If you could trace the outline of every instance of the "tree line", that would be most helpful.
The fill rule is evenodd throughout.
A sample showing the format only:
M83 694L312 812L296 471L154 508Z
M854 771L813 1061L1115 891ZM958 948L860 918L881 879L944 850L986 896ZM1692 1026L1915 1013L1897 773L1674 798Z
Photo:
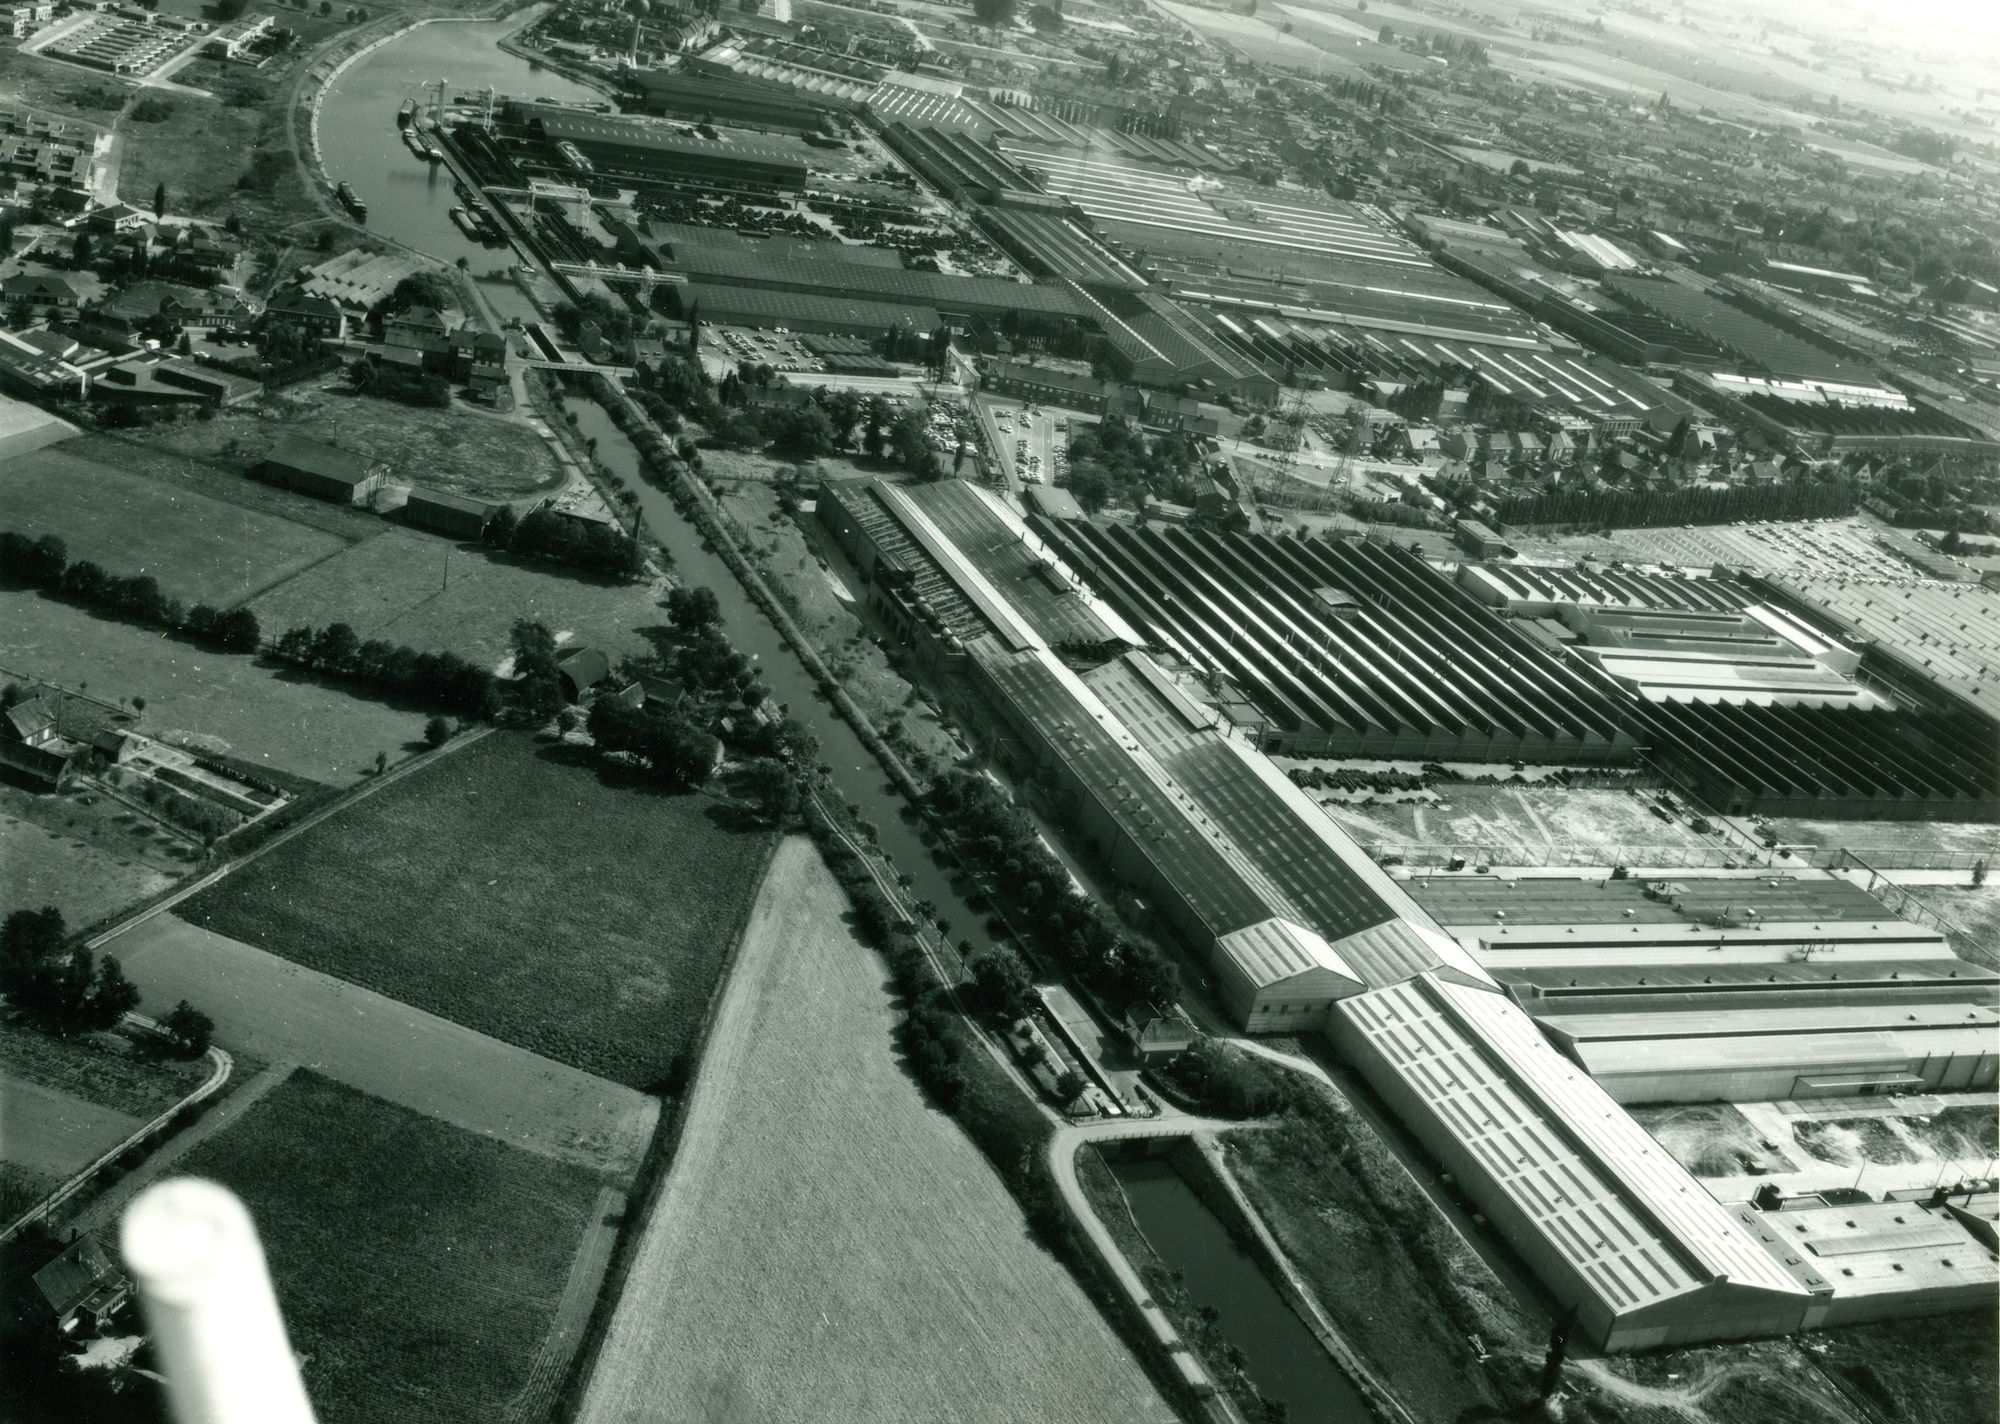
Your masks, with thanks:
M257 619L249 609L220 610L205 604L188 606L163 592L155 579L147 575L117 576L88 560L70 562L65 542L54 534L34 538L12 531L0 532L0 580L11 586L34 588L128 622L159 628L198 644L232 652L256 652L261 636Z
M575 520L545 507L518 518L505 506L483 532L482 543L529 558L550 562L613 578L629 578L640 568L641 550L635 539L613 524Z
M1564 489L1500 501L1495 518L1507 525L1573 525L1597 528L1632 528L1834 517L1853 513L1857 502L1853 486L1844 480L1821 483L1799 482L1718 489L1632 490Z
M378 639L361 640L350 625L338 622L316 629L305 625L289 629L273 643L268 653L276 660L469 717L489 718L499 711L503 701L493 674L451 652L424 652Z

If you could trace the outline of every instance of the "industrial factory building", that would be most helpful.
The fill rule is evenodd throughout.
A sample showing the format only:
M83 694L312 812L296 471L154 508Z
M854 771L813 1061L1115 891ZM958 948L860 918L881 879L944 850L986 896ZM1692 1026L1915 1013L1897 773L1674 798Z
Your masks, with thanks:
M754 143L686 136L675 127L639 119L621 118L559 105L509 100L503 113L507 121L534 131L550 144L571 143L600 173L639 179L695 179L796 191L804 186L809 168L796 152L770 142Z

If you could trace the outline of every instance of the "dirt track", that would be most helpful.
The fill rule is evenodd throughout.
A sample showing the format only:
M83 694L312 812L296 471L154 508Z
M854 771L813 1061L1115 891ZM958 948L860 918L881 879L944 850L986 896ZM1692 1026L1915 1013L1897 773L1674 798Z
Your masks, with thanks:
M579 1414L583 1424L686 1419L884 1424L1037 1420L1039 1424L1118 1424L1174 1417L1067 1272L1028 1239L1020 1211L980 1155L951 1122L927 1107L897 1062L889 1039L894 1020L881 963L843 925L844 899L810 843L795 838L781 846L747 928L740 961L719 1007L673 1169L662 1189Z

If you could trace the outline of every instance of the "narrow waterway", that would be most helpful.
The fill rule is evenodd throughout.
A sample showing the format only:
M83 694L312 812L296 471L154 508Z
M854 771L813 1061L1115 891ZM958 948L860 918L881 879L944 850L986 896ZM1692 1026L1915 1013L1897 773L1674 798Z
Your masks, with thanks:
M1266 1397L1284 1401L1291 1424L1372 1424L1374 1416L1358 1392L1248 1254L1239 1247L1225 1226L1166 1160L1141 1157L1108 1163L1123 1187L1138 1226L1163 1262L1181 1273L1184 1287L1194 1303L1217 1310L1217 1329L1224 1340L1244 1352L1247 1373Z
M348 181L368 207L367 228L452 263L464 258L469 272L482 278L504 270L519 260L509 247L487 247L465 236L449 216L459 203L449 168L420 159L406 146L395 119L403 101L435 102L439 82L444 80L448 96L470 96L489 88L496 94L586 102L602 101L602 94L498 48L496 42L532 21L541 7L494 22L440 22L421 25L356 59L328 86L321 103L317 132L322 161L333 182ZM503 315L533 319L533 307L511 285L488 281L482 287Z
M991 944L982 917L969 907L901 813L906 802L888 781L886 772L844 718L821 693L815 680L761 608L751 599L725 561L713 551L668 496L644 481L638 450L594 401L570 401L582 437L596 440L596 457L638 493L647 528L672 555L678 575L690 584L707 586L717 595L727 636L742 653L755 659L770 694L817 737L836 791L878 829L878 842L899 871L912 877L912 898L931 900L948 923L951 944L967 938L978 951Z

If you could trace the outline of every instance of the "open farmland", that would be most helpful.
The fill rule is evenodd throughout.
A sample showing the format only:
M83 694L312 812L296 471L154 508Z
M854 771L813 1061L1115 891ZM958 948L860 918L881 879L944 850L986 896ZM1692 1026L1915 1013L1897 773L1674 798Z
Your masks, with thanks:
M0 664L12 679L25 675L107 698L145 696L147 732L171 740L170 733L187 732L219 739L233 756L317 781L346 785L371 768L379 751L395 758L422 736L424 711L389 706L242 655L212 652L27 591L0 589Z
M577 642L621 652L650 651L650 645L632 629L666 622L652 590L643 583L607 583L509 556L461 549L448 539L396 528L357 545L265 593L251 605L267 635L273 638L291 626L348 622L363 639L380 638L422 649L447 649L489 668L498 666L509 652L509 632L516 619L534 619Z
M341 550L346 542L329 534L210 498L190 490L135 476L64 449L45 449L8 462L0 477L0 527L36 537L51 533L65 540L71 560L90 560L116 575L148 574L170 597L227 608Z
M696 1031L769 857L767 832L725 830L711 814L718 803L700 794L665 795L578 761L575 752L503 732L427 767L301 835L180 906L189 921L613 1081L644 1087L661 1079Z
M601 1194L591 1172L452 1127L301 1070L179 1164L186 1172L221 1182L243 1198L257 1224L293 1347L303 1358L305 1383L324 1424L413 1420L486 1424L507 1415L510 1403L525 1390Z
M1065 1270L1030 1240L1022 1214L977 1149L923 1099L898 1065L890 1037L895 1018L882 963L842 924L842 893L807 841L782 846L746 932L742 956L719 1008L672 1171L651 1216L579 1415L587 1424L645 1420L868 1421L1034 1421L1100 1424L1174 1417Z
M0 811L0 866L4 866L8 908L52 905L61 910L68 925L80 928L164 888L174 878L159 867L106 851L85 841Z
M214 1020L221 1043L267 1061L300 1063L344 1084L461 1128L550 1156L625 1177L635 1169L657 1116L656 1100L453 1023L162 913L108 942L104 951L118 956L142 995L141 1010L158 1016L183 999L198 1003Z
M325 388L289 397L287 419L278 424L247 411L221 412L213 420L162 426L156 442L177 452L246 470L267 456L281 438L294 435L330 443L391 465L392 479L491 499L509 499L552 490L562 481L562 472L548 444L524 423L459 406L447 411L415 407L384 399L353 394L339 388Z

